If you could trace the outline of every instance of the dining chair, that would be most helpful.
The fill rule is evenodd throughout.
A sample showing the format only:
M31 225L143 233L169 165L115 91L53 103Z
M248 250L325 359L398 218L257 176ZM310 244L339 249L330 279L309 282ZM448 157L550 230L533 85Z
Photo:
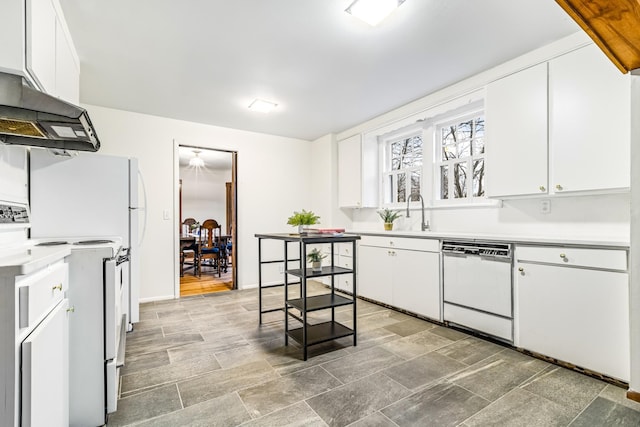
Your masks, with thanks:
M187 265L187 269L193 268L194 272L194 276L198 271L198 266L199 262L198 253L197 242L193 241L195 242L191 245L187 246L181 246L180 255L180 276L183 277L185 269L185 264ZM187 218L182 222L184 231L186 228L186 233L189 233L191 230L191 226L198 222L193 218Z
M200 238L199 253L198 274L200 277L202 267L212 267L216 269L219 277L221 276L222 257L221 255L222 249L220 245L221 227L217 221L212 219L207 219L202 224ZM210 260L210 263L206 263L205 260Z

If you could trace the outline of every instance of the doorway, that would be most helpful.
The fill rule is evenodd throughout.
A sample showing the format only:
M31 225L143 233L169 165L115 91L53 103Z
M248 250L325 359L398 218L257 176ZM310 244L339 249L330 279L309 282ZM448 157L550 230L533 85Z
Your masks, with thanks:
M237 152L193 146L179 145L177 149L178 159L178 214L176 226L179 230L178 265L179 273L176 285L181 297L233 290L237 288L237 178Z

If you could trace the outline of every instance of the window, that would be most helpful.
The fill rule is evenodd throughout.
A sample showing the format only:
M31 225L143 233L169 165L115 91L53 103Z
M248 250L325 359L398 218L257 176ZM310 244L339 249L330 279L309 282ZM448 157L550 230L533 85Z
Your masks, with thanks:
M484 179L484 154L485 150L484 141L484 116L481 112L468 117L444 124L438 125L436 129L436 175L439 179L439 187L435 190L440 200L451 200L455 199L466 200L485 196Z
M385 164L383 173L384 191L384 198L385 204L405 203L410 194L421 192L422 173L423 163L423 139L421 130L414 130L413 132L384 140L385 160Z

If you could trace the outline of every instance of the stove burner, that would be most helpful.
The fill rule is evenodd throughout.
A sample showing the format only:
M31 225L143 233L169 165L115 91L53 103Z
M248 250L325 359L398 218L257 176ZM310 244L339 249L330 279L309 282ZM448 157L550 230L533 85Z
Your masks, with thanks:
M96 240L89 240L79 241L72 243L75 245L93 245L102 244L115 243L111 240L103 239L100 239Z
M66 241L49 241L47 242L42 242L35 245L36 246L51 246L64 245L69 243Z

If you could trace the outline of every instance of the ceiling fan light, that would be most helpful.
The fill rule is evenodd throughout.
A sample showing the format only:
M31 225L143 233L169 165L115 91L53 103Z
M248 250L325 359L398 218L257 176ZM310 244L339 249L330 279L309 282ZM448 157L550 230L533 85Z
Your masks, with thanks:
M204 167L205 164L203 159L199 157L200 150L193 150L194 154L194 157L189 160L189 166L197 168Z
M372 26L375 26L383 20L406 0L354 0L351 4L345 11L348 13Z
M274 110L277 106L278 105L272 102L259 99L254 99L248 107L250 110L264 113L268 113Z

